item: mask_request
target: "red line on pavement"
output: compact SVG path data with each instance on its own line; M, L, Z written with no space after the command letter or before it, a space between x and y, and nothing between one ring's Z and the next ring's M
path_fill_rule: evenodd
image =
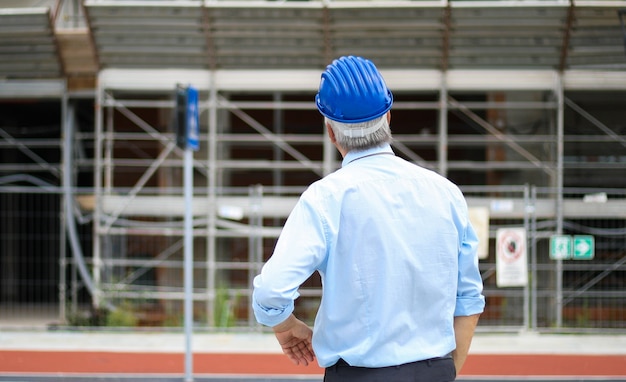
M136 373L145 374L184 374L184 354L180 353L99 352L93 351L84 352L68 351L0 351L0 373L79 373L112 374ZM475 376L626 376L626 355L496 355L474 354L469 356L461 375ZM316 364L307 366L294 366L283 354L219 354L195 353L194 358L194 373L201 374L309 375L323 374L323 369Z
M114 373L179 374L184 372L184 354L180 353L95 352L57 351L0 351L0 372L37 373L100 373L107 374ZM193 360L194 368L194 373L211 374L322 374L323 370L315 364L307 367L293 365L283 354L194 354Z
M463 368L461 375L469 375L536 376L626 376L626 355L546 355L536 354L530 355L526 354L496 355L474 354L469 356Z

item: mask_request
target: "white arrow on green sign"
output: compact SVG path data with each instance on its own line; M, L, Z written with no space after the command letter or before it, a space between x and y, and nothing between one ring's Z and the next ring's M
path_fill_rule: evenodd
M595 241L593 235L576 235L573 239L573 259L578 260L590 260L594 258L595 246Z

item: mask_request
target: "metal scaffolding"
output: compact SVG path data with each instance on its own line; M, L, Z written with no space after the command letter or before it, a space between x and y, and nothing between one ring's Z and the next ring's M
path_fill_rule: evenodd
M263 89L257 84L248 93L239 83L243 77L257 74L240 72L235 80L230 73L186 71L146 73L134 70L103 70L99 79L99 113L97 117L95 171L95 202L96 210L94 248L95 277L106 299L118 298L181 300L183 291L169 283L151 289L137 288L128 283L133 277L112 281L114 267L182 266L180 261L167 262L171 255L180 250L182 200L181 181L155 187L148 187L149 180L162 170L170 175L182 166L180 154L174 144L173 134L167 130L169 114L174 105L171 95L176 83L190 83L201 90L201 148L193 166L199 177L195 186L195 213L194 234L201 244L195 267L205 272L195 289L194 298L204 306L208 325L214 327L217 299L225 282L230 300L248 301L253 276L271 252L271 246L299 193L311 182L338 167L339 158L325 137L313 104L302 99L312 99L315 92L312 73L302 71L265 73L266 82L274 84ZM468 87L466 78L452 72L440 73L441 87L435 92L420 81L408 82L426 76L420 72L386 70L385 74L390 88L400 88L394 108L395 151L409 160L448 175L471 173L495 187L493 196L469 199L470 206L488 205L499 198L497 188L509 182L525 183L557 190L547 200L533 205L535 216L556 216L555 234L563 233L563 220L568 214L600 217L598 208L590 210L581 202L569 201L567 213L564 208L565 144L577 136L565 134L565 104L582 117L595 122L600 133L594 140L606 145L609 140L621 147L623 140L564 95L566 82L559 73L514 73L515 81L502 82L498 72L473 72L472 81L480 86ZM169 237L171 242L149 260L129 260L107 247L112 237L127 237L142 236ZM122 150L119 144L127 145L133 141L153 141L156 148L148 159L117 157ZM540 114L539 127L524 135L505 126L528 124L524 116ZM440 130L425 133L422 125L418 130L412 122L431 114L440 119L432 121ZM247 255L238 258L226 240L247 238ZM134 182L121 187L115 179L124 175L124 168L135 168ZM508 210L505 215L513 219L517 216L528 224L530 217L524 210L526 201L518 212ZM166 118L151 124L139 115L147 110ZM291 124L310 126L311 133L293 134ZM319 298L320 289L303 289L303 298ZM446 124L451 121L461 121L465 130L455 130ZM254 326L253 318L248 310L246 326ZM429 150L435 153L425 160L420 154ZM619 173L626 165L622 164L611 168ZM556 277L564 273L557 261ZM464 150L472 153L460 161ZM129 132L128 124L135 126L137 131ZM253 178L263 185L254 186ZM557 278L555 286L564 282ZM232 276L243 272L246 276Z
M406 159L447 176L467 190L470 207L490 208L492 225L487 241L493 241L497 226L519 225L533 231L534 256L545 256L545 238L576 229L568 219L623 221L626 160L623 101L626 97L626 62L619 33L618 11L626 2L544 1L500 2L429 1L357 2L349 1L261 2L189 1L115 1L87 0L79 11L86 27L82 42L89 40L97 87L76 91L67 85L82 69L62 61L70 47L58 46L49 9L0 11L0 58L9 65L0 64L0 99L8 105L27 99L54 99L61 111L58 164L37 153L51 142L14 136L8 122L0 131L3 152L21 152L0 163L2 193L32 192L34 188L14 180L16 175L32 176L47 171L60 181L46 186L62 199L64 227L59 234L61 260L59 305L65 318L67 283L72 283L72 302L78 301L76 288L86 286L96 307L132 302L143 325L177 325L182 308L183 158L171 127L175 85L188 83L200 90L200 149L194 157L194 299L197 323L209 327L255 327L249 301L252 279L269 255L287 215L307 185L339 167L339 155L326 137L313 100L324 65L343 53L367 56L379 66L394 96L393 119L394 151ZM488 324L517 327L563 326L565 308L587 295L598 280L625 269L623 259L610 257L600 274L570 288L563 277L576 268L559 260L550 266L534 261L532 271L545 276L553 289L545 293L539 284L520 290L501 290L487 283L486 295L516 301L514 318ZM314 278L301 290L300 308L308 320L322 291ZM94 105L93 128L79 127L76 118L86 100ZM46 53L35 56L23 47L32 45L28 30L17 28L26 21L37 25L36 49ZM74 223L88 215L92 241L81 242ZM608 192L610 200L592 205L583 201L583 194ZM537 304L550 305L554 306L537 322ZM493 275L493 264L486 262L481 270L486 281ZM610 242L610 254L625 254L618 243ZM51 75L19 62L38 62ZM17 36L16 40L2 40L5 35Z

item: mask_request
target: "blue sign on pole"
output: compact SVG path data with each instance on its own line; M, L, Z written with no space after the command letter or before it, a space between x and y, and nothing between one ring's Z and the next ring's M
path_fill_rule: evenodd
M190 86L187 89L187 119L186 123L187 141L187 147L195 151L199 150L199 123L198 100L198 90Z
M191 86L177 85L175 103L174 128L176 135L176 143L182 149L190 149L196 152L199 148L199 118L198 101L199 97L197 89Z

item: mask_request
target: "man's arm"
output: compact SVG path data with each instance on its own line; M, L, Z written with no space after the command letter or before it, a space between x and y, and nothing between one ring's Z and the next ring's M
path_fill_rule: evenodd
M314 361L315 357L312 346L312 330L303 322L299 320L292 314L286 320L272 328L279 343L285 355L296 365L302 364L308 366L309 363Z
M471 343L479 318L480 314L474 314L476 315L464 316L458 316L454 317L454 327L456 344L456 348L452 353L457 375L459 374L467 357Z

